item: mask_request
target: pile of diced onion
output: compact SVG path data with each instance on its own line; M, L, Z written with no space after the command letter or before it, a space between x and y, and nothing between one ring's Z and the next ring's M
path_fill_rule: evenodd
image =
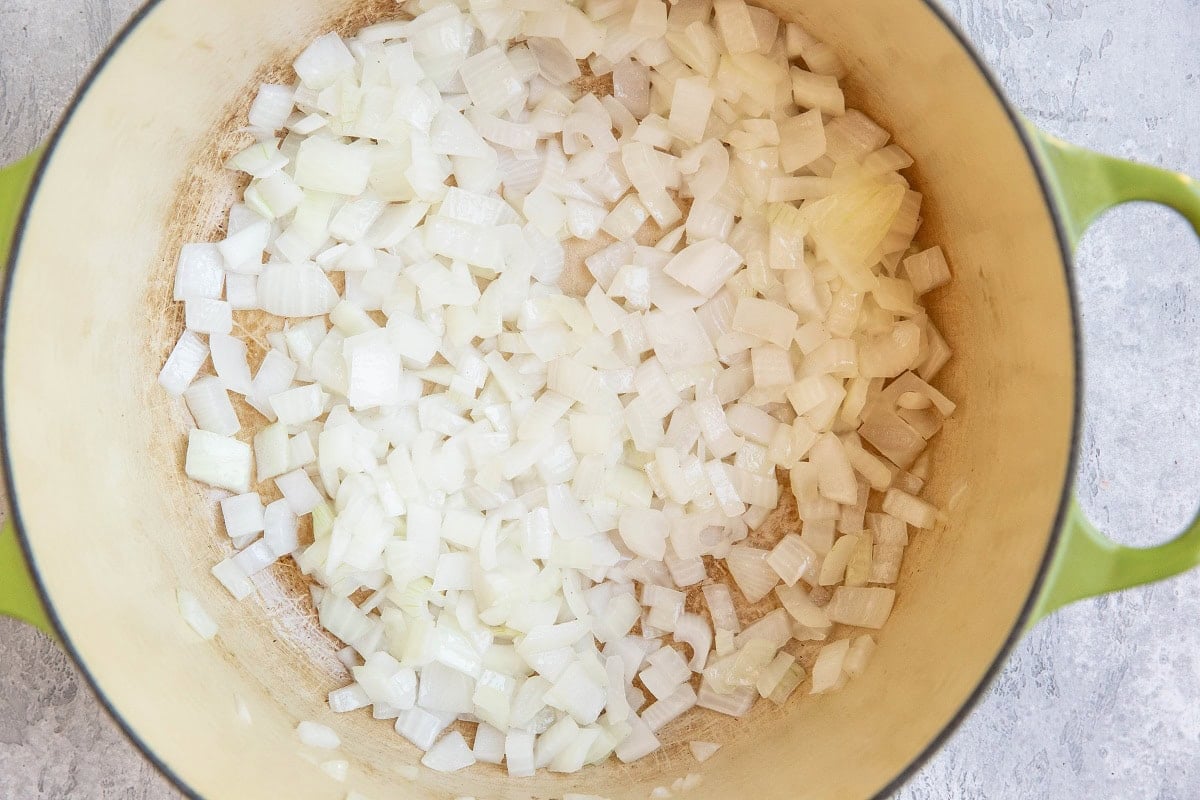
M173 296L186 304L186 328L159 377L164 389L184 399L197 425L188 438L186 474L217 489L232 553L212 573L239 600L253 593L261 571L288 555L311 580L320 624L340 641L354 681L328 695L334 712L367 708L426 753L425 766L450 772L480 761L505 765L512 776L575 771L611 756L636 761L671 740L669 724L696 706L740 718L761 698L781 705L800 687L826 693L863 670L890 611L909 528L932 528L938 512L919 496L928 467L923 449L955 406L928 383L951 355L918 299L951 278L941 250L914 247L921 197L899 172L913 161L868 117L844 106L838 56L800 28L739 0L622 0L405 3L404 18L317 39L295 60L296 84L262 86L248 114L254 141L227 163L252 177L221 241L183 246ZM279 321L252 369L245 332L260 329L264 311ZM770 542L757 533L790 490L796 507ZM573 296L563 273L587 274L591 289ZM338 742L310 725L305 741ZM214 633L189 592L187 609ZM717 747L693 741L698 760Z

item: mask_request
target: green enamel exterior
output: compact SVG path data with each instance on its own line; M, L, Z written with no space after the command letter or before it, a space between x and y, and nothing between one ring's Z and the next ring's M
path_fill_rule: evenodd
M1160 203L1178 211L1200 235L1200 184L1188 176L1087 151L1061 141L1027 124L1027 132L1034 144L1056 202L1059 215L1073 251L1087 228L1106 210L1126 202L1145 201ZM1076 499L1072 496L1054 558L1030 620L1030 625L1069 602L1168 578L1200 564L1200 514L1174 539L1157 547L1137 548L1114 543L1087 520Z
M52 636L56 636L32 580L11 521L0 528L0 614L22 620L39 628ZM6 264L21 207L42 154L40 149L20 161L0 170L0 267Z
M52 636L56 636L45 609L41 603L25 562L24 557L11 522L6 522L0 532L0 615L14 618L31 624Z

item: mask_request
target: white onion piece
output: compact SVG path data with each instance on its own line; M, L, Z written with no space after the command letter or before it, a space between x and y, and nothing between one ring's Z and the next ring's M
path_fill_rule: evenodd
M371 704L371 699L358 683L354 683L344 687L331 691L328 696L328 702L331 710L337 713L344 713L366 707Z
M220 501L226 531L230 538L238 538L263 531L264 527L264 508L258 493L246 493L225 498Z
M184 393L184 398L199 428L224 436L232 436L239 431L240 425L237 415L229 398L223 383L218 377L209 376L194 381Z
M732 576L745 597L752 603L762 599L777 585L780 579L767 562L771 552L739 545L731 548L725 560Z
M237 493L245 493L249 487L252 461L250 447L242 442L207 431L196 429L189 433L187 452L185 462L185 472L191 479Z
M770 697L778 688L791 667L796 663L794 657L786 653L778 653L772 661L760 672L755 684L755 687L761 697Z
M616 747L615 752L617 756L622 762L627 763L638 760L660 748L661 743L655 734L640 717L631 716L628 721L632 729L630 734Z
M621 538L633 552L644 557L661 560L665 554L667 535L669 531L669 522L661 512L650 509L638 509L628 508L621 513L619 527Z
M208 345L192 331L185 330L170 353L158 377L159 384L169 393L175 396L182 395L208 357L209 352Z
M737 270L742 264L741 256L725 243L711 239L698 242L687 247L673 258L664 269L665 273L682 284L694 289L706 297L712 297Z
M193 593L181 588L176 590L177 601L181 615L191 628L202 638L208 640L212 639L218 632L218 627L216 623L200 603L197 597Z
M753 686L738 687L729 692L719 692L706 680L701 682L701 687L697 695L697 706L733 717L741 717L748 713L759 695Z
M302 743L311 747L322 749L335 749L340 746L340 738L330 727L310 721L301 721L297 727L297 732Z
M222 259L216 246L212 244L186 244L181 248L177 263L173 293L173 300L180 301L199 299L220 299L225 276Z
M674 691L652 704L643 711L641 717L651 731L656 733L667 724L676 719L697 704L697 696L695 690L687 683L681 685Z
M321 270L313 264L267 264L258 279L257 296L262 309L278 316L293 317L309 317L329 313L338 302L337 292Z
M677 620L673 634L675 640L690 645L693 654L688 663L689 668L695 672L702 672L705 667L709 653L712 647L713 635L707 621L700 615L684 613Z
M689 748L693 756L697 762L702 763L711 758L720 749L722 745L715 743L700 741L689 741Z
M458 731L453 731L434 744L421 759L421 763L425 766L436 771L448 773L463 769L475 763L476 759L472 751Z
M791 637L792 628L788 613L783 608L776 608L751 624L735 637L735 645L743 650L750 641L765 641L776 650L783 647Z
M845 624L878 629L882 626L890 614L895 598L895 590L879 587L864 587L860 588L836 587L829 604L825 609L831 621Z
M703 591L706 603L715 628L733 633L740 632L741 627L729 589L725 584L705 584Z
M835 688L844 680L843 665L851 643L850 640L839 640L821 648L812 671L812 686L810 690L812 694L819 694Z
M816 605L807 592L797 586L776 586L775 591L784 609L800 624L811 629L822 630L830 628L830 621L828 616L822 608Z
M893 516L906 523L918 528L932 528L937 518L937 511L934 506L918 498L897 489L889 489L885 496L882 508L884 512Z

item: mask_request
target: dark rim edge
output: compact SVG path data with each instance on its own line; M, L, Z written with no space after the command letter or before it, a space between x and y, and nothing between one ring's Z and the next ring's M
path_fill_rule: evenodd
M906 783L945 745L989 689L1023 634L1057 549L1073 490L1081 418L1083 367L1077 299L1072 270L1072 255L1064 225L1043 165L1016 110L1005 95L991 67L981 57L959 25L933 0L921 0L972 60L1006 114L1025 151L1038 182L1047 212L1055 227L1068 297L1075 368L1075 386L1067 468L1050 536L1030 592L1009 633L992 662L960 708L914 759L873 797L877 800L885 800ZM21 518L7 435L7 343L11 290L24 232L45 171L79 104L119 48L163 0L148 0L120 29L87 74L65 108L63 115L46 142L45 150L31 181L14 230L0 295L0 455L15 533L42 604L66 651L109 716L156 769L191 800L205 800L156 754L128 723L104 693L71 640L50 599L39 572Z

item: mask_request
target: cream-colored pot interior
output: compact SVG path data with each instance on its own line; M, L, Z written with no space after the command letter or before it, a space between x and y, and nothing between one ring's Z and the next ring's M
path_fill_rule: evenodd
M641 762L515 781L487 764L448 777L424 770L414 783L399 778L398 767L418 762L417 751L365 711L335 717L323 702L327 692L347 682L332 641L316 632L306 594L286 568L259 597L236 604L207 572L228 547L211 502L181 472L187 413L159 389L154 378L180 327L182 310L170 303L170 283L180 242L215 236L235 183L220 171L257 82L283 69L313 36L332 27L349 31L396 10L391 0L164 0L147 13L88 88L52 153L21 241L7 320L5 373L8 443L19 514L38 574L67 638L104 697L150 752L186 786L206 798L342 798L351 787L371 798L558 798L571 791L638 800L689 771L704 773L694 798L858 798L884 789L939 736L971 696L1011 634L1046 553L1069 462L1075 374L1069 296L1051 214L1013 123L972 58L939 18L918 0L774 0L766 4L834 45L850 66L849 99L889 128L916 160L915 185L926 197L923 238L944 245L957 279L933 296L933 314L957 354L938 382L961 406L938 440L930 497L942 506L955 496L946 525L913 538L895 609L868 673L834 696L795 696L783 711L761 703L745 721L696 710L664 730L665 748ZM304 751L293 730L302 718L334 724L352 768L349 784L336 784L314 765L331 755ZM216 643L201 642L181 618L174 598L180 585L195 591L221 624ZM725 743L715 758L698 769L685 744L692 737ZM238 718L238 701L249 709L251 725Z

